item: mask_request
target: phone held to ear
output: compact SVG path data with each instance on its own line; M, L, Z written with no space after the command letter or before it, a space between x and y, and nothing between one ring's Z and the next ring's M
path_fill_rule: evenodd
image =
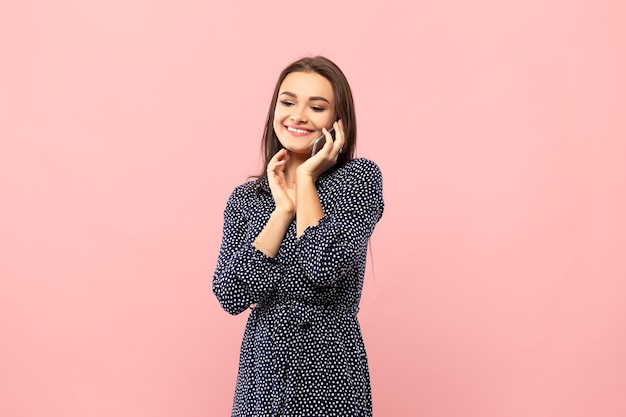
M326 138L323 134L315 140L313 144L311 156L315 155L324 145L326 142ZM335 136L334 131L334 127L331 127L328 131L331 135L334 141Z

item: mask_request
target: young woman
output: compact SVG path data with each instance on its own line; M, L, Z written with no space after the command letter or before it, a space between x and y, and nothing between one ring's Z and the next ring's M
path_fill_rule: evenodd
M233 315L251 308L241 348L239 369L232 412L233 417L297 416L316 417L359 417L372 415L370 380L366 354L357 317L365 270L368 241L383 212L382 183L381 172L375 163L363 158L353 159L356 141L356 120L351 90L343 73L334 63L323 57L303 58L291 64L280 74L269 109L263 140L265 169L259 177L235 188L226 205L222 244L213 280L213 290L223 308ZM320 136L326 140L319 151L312 156L313 144Z

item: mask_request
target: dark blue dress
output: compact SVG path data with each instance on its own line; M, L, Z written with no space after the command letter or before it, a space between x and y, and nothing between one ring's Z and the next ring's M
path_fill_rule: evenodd
M251 308L243 339L232 416L243 417L287 416L292 417L364 417L372 415L371 388L366 354L357 317L365 270L368 241L383 212L382 177L378 166L369 160L361 158L320 176L316 184L324 214L318 225L307 228L300 238L296 238L296 221L291 222L276 258L270 258L250 245L266 224L275 206L269 188L259 194L259 185L249 182L237 187L230 196L224 214L223 240L213 280L213 290L223 308L231 314L238 314Z

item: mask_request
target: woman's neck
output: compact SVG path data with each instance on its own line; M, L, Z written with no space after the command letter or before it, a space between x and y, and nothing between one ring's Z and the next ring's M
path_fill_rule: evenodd
M285 178L288 186L291 187L295 186L296 180L296 172L298 167L304 162L308 159L308 156L301 154L297 154L289 151L289 159L286 164L285 169Z

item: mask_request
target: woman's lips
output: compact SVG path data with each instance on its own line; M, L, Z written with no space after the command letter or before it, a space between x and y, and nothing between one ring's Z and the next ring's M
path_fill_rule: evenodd
M288 132L289 132L293 135L298 136L305 136L310 134L314 131L310 130L301 128L302 127L287 126L286 128Z

